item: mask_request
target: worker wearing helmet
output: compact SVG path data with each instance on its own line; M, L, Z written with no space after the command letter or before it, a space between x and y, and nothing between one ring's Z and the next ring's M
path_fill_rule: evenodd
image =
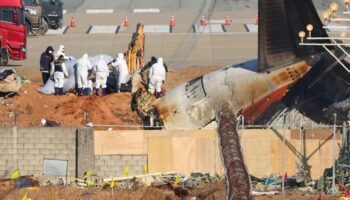
M149 72L149 80L148 89L151 94L154 94L154 91L156 96L158 99L161 95L162 85L165 80L166 73L165 68L163 62L163 58L161 57L159 57L157 63L153 64L150 69Z
M85 53L78 61L77 64L77 91L78 95L82 95L84 89L87 88L88 88L88 70L92 68L92 66L89 60L88 59L88 54Z
M101 58L98 62L97 60L96 67L95 65L94 70L96 73L96 86L95 88L96 96L100 96L99 95L100 86L102 89L102 94L104 97L107 93L107 78L109 74L109 70L107 64Z
M54 85L55 89L55 95L63 95L63 91L64 81L65 77L68 77L68 73L66 68L65 61L63 55L60 55L58 59L53 62L53 65L52 65L50 74L54 76L54 81L55 81Z
M115 59L112 63L114 74L117 81L116 89L118 93L119 91L120 93L121 84L123 84L127 83L130 77L127 64L124 58L124 54L123 53L119 53L116 60Z
M42 79L44 86L48 80L50 76L50 71L52 63L54 59L53 54L54 50L52 46L48 46L45 52L42 53L40 59L40 70L42 74Z

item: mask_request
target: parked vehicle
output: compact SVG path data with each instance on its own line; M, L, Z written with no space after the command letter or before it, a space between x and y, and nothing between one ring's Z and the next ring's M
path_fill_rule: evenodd
M22 60L26 58L26 30L24 16L24 6L22 0L1 0L0 3L0 65L7 65L9 60L9 59L14 60Z
M50 29L57 29L62 27L63 13L63 4L62 0L23 0L25 7L25 15L27 30L27 35L30 31L35 35L44 35Z

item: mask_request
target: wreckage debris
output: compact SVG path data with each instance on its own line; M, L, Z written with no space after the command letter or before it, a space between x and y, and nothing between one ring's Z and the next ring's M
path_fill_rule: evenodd
M11 68L7 68L0 70L0 97L10 97L15 95L21 87L22 85L25 81L25 79L17 74L15 70Z

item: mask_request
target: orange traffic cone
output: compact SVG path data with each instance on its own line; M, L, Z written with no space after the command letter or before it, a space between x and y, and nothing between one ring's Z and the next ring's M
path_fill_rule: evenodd
M175 20L173 15L170 20L170 23L169 25L172 29L175 25Z
M201 18L200 22L202 26L206 26L207 24L207 20L206 22L205 16L202 16L202 20Z
M225 24L226 26L230 25L230 20L229 16L226 16L225 20Z
M75 25L75 21L73 16L72 15L70 22L70 27L77 27Z
M129 21L127 15L125 18L123 27L128 27L129 25Z
M259 18L257 14L256 21L255 25L259 25Z

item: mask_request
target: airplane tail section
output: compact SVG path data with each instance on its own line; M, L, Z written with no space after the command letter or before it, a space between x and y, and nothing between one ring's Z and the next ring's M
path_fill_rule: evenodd
M320 47L305 46L301 47L297 44L301 43L298 35L299 31L304 31L308 34L306 30L306 26L311 23L314 27L312 33L312 37L328 37L327 33L322 27L322 23L314 6L312 0L259 0L259 39L258 55L259 59L259 71L262 72L272 69L280 68L316 53L324 52L324 48Z

